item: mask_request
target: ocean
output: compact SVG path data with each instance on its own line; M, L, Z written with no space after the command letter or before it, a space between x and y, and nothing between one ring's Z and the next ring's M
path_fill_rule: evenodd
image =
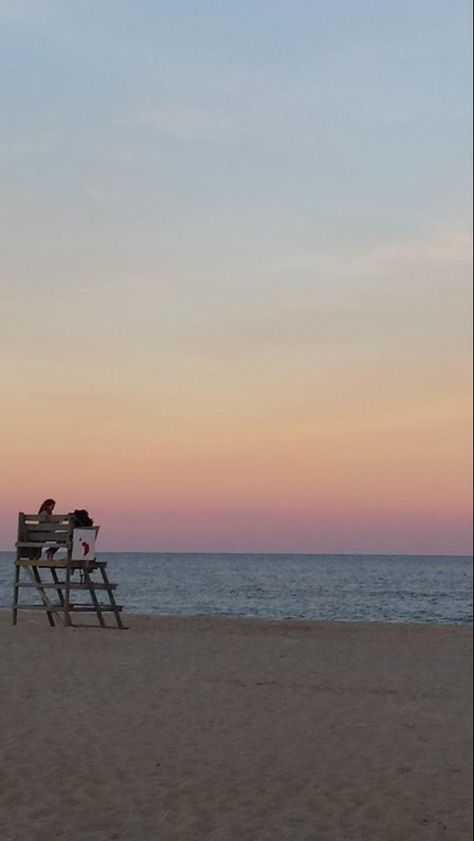
M330 555L162 553L101 553L100 558L108 561L109 579L118 583L117 599L128 613L202 615L283 619L311 619L345 621L447 623L467 624L472 622L472 557L463 556ZM13 553L0 552L0 609L10 608L12 596Z

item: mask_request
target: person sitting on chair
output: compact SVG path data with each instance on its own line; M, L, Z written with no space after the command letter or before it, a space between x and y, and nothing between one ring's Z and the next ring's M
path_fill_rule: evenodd
M50 522L52 518L53 513L56 503L54 499L48 498L42 504L39 509L38 514L38 518L40 522Z
M88 528L93 526L93 519L89 515L88 511L84 509L77 509L73 511L74 523L75 528Z
M51 522L53 513L56 503L54 499L48 497L41 505L38 511L38 519L39 523L46 523ZM58 548L48 548L47 546L46 559L51 560ZM37 559L41 558L42 549L33 550L35 554L34 557Z

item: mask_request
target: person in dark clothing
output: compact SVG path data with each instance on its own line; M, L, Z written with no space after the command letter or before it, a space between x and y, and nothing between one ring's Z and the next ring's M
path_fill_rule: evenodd
M88 511L84 509L77 509L73 511L74 523L75 528L87 528L93 526L93 519L89 515Z

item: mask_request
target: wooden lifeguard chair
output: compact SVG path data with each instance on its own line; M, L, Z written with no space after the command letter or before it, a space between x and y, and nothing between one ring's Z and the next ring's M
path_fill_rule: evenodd
M73 626L72 615L78 613L95 613L101 627L107 627L104 614L113 612L118 628L124 629L120 614L123 606L115 604L114 591L118 585L109 582L106 570L107 562L95 559L95 538L99 530L98 525L85 529L75 529L74 514L50 515L46 523L39 515L31 515L20 512L18 520L18 534L16 546L13 605L13 624L17 624L18 610L45 611L50 625L54 628L56 619L66 626ZM23 588L38 595L41 603L20 603L20 592ZM85 596L89 596L89 601L77 603L71 599L71 594L79 591ZM97 591L104 591L108 597L108 604L99 602ZM41 572L50 570L52 581L41 579ZM96 581L90 576L99 571L102 580ZM57 551L64 556L56 559Z

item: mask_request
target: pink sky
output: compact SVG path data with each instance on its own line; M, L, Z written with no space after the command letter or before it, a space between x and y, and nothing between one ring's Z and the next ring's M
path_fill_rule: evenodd
M76 404L57 414L54 401L44 405L33 429L28 416L9 410L15 418L5 458L0 525L1 547L8 550L13 544L17 510L35 511L44 497L54 496L60 512L86 506L102 527L100 543L103 549L157 551L362 552L449 554L468 554L471 546L470 413L453 401L421 401L412 397L403 408L396 393L369 408L354 401L338 416L298 409L285 392L286 411L248 401L248 406L218 407L208 413L180 405L169 418L162 413L160 402L122 406L111 423L112 410L105 412L107 420L81 413Z

